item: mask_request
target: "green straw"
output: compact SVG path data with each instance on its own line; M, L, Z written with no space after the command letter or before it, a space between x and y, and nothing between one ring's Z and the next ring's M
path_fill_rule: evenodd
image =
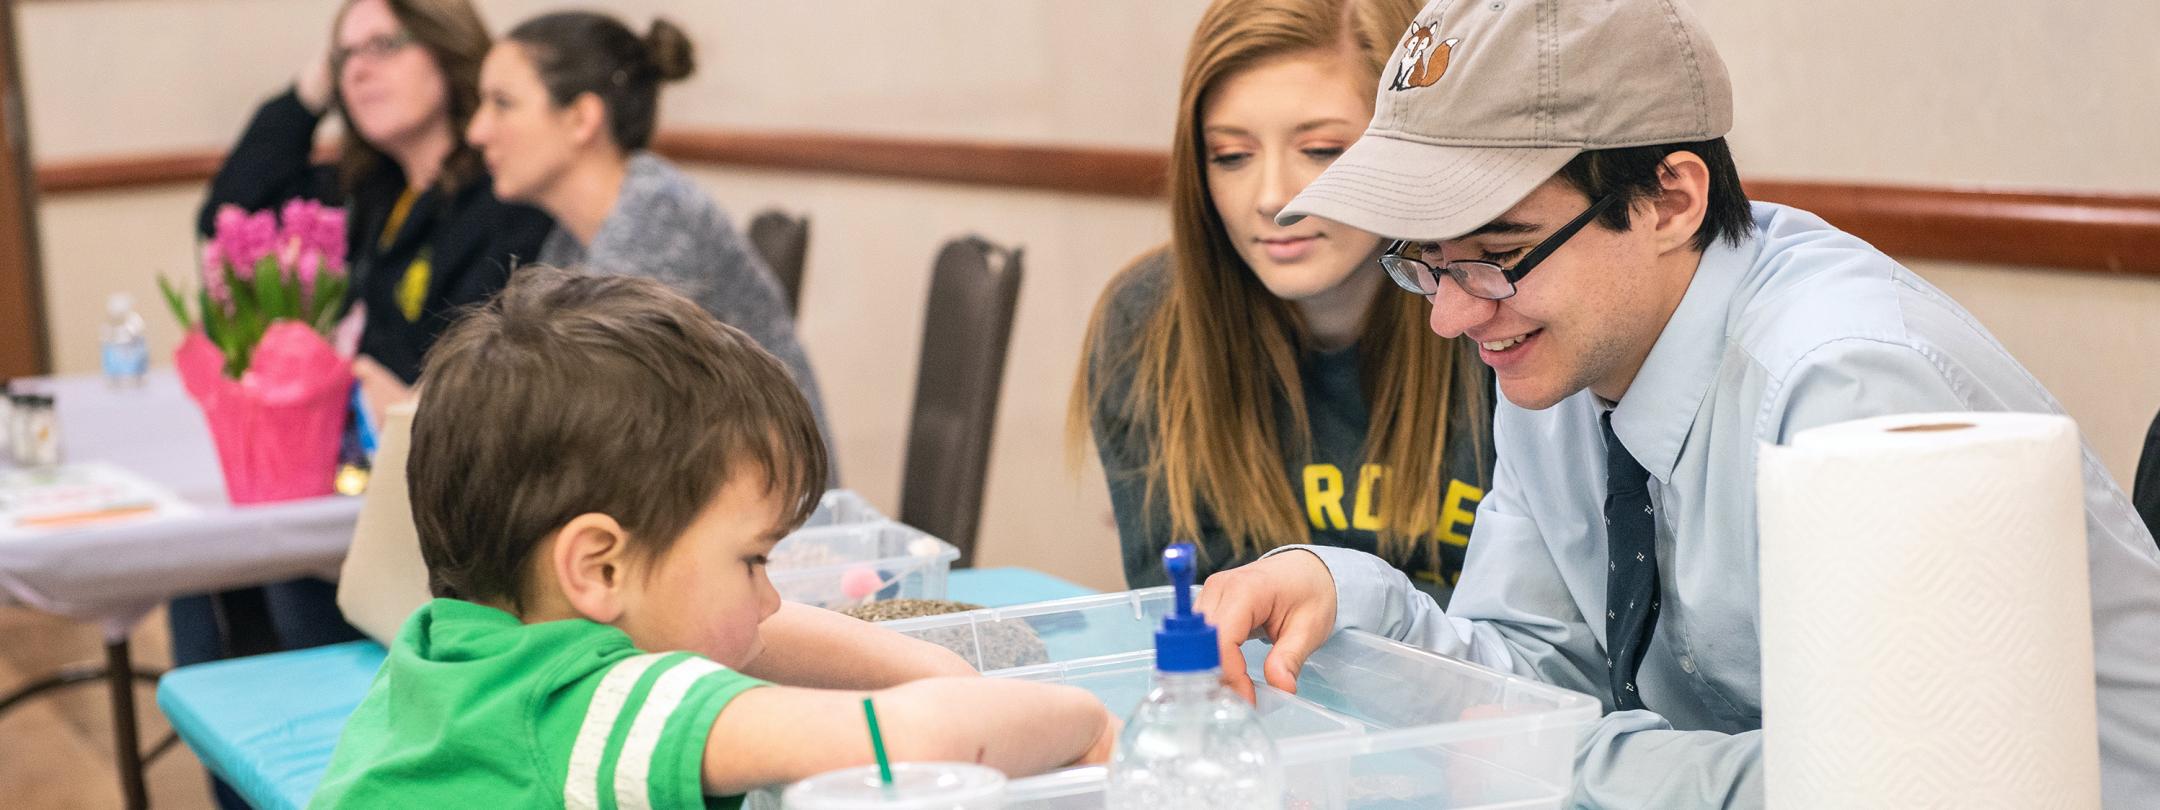
M894 779L886 749L883 742L875 709L871 698L864 697L863 706L867 721L874 752L883 785L889 787L893 785Z

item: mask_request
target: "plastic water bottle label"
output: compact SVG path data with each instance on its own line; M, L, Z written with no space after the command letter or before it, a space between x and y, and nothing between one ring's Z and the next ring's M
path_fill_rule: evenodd
M137 379L146 374L148 362L147 348L140 340L126 342L109 342L103 345L101 359L104 373L108 378L123 379Z

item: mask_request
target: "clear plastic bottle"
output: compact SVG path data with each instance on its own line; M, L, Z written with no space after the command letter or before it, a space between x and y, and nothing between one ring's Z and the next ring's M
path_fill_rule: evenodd
M144 320L134 309L132 297L125 293L115 293L108 299L107 318L101 334L101 355L103 371L109 385L116 388L140 386L147 371L148 353Z
M1220 657L1215 629L1190 608L1194 550L1190 544L1177 543L1164 553L1165 565L1176 588L1175 614L1166 617L1157 637L1157 667L1153 689L1128 719L1113 754L1108 787L1108 807L1115 810L1146 808L1280 810L1284 799L1283 775L1273 741L1266 735L1254 707L1221 684Z

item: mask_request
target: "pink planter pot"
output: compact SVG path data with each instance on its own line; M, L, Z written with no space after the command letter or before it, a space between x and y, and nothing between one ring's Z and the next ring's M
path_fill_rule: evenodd
M331 495L353 379L349 364L317 332L294 320L271 324L256 349L249 368L238 381L223 375L224 354L198 330L189 333L176 353L176 365L184 385L203 412L215 443L231 503L246 504Z

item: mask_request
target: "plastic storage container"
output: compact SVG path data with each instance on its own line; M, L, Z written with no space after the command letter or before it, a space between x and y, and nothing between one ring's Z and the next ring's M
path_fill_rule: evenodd
M787 810L998 810L1004 807L1003 793L1006 777L994 768L968 763L892 763L893 784L882 784L878 766L862 766L822 774L792 785L782 799Z
M891 520L881 519L869 522L832 524L801 529L785 537L771 553L768 575L783 599L838 610L887 599L945 599L950 566L960 556L957 548L922 531Z
M1439 656L1360 631L1339 633L1307 660L1295 696L1261 685L1257 706L1286 766L1287 808L1439 808L1488 810L1562 807L1571 788L1577 739L1598 716L1598 702L1589 696ZM1031 666L996 670L993 675L1071 684L1089 689L1121 715L1137 704L1151 683L1153 631L1172 604L1167 587L886 623L885 627L950 647L979 666L1037 655L1044 661ZM1089 766L1011 781L1007 790L1008 808L1101 808L1105 769ZM1248 669L1257 680L1268 645L1253 641L1244 646Z
M801 528L806 529L827 526L866 523L889 519L854 491L845 489L831 489L823 493L819 505Z

